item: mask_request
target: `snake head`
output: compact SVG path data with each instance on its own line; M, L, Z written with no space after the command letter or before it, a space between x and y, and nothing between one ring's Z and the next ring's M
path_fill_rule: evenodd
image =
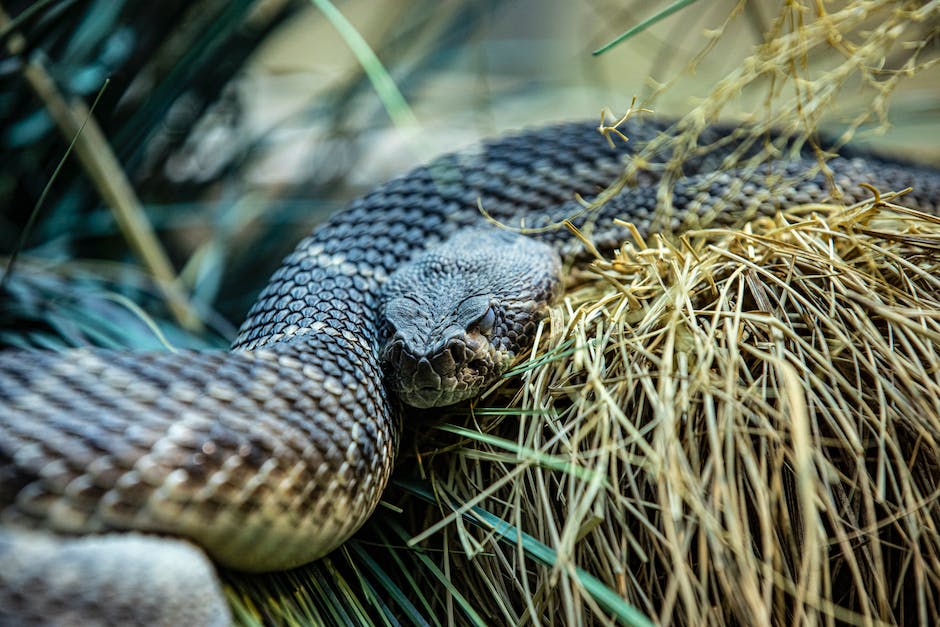
M530 347L538 324L560 286L560 260L553 248L532 239L492 228L463 229L444 242L426 250L394 272L383 288L382 303L386 334L381 356L389 387L407 404L421 408L448 405L476 396L505 372L516 356Z

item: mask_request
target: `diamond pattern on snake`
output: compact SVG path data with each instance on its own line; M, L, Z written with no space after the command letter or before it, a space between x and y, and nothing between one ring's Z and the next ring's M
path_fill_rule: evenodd
M659 168L654 166L597 211L584 212L576 196L591 199L619 176L633 149L667 131L669 124L636 119L623 128L631 143L612 148L589 122L549 126L498 138L471 151L447 155L378 187L305 236L273 276L250 311L229 352L145 353L89 350L0 354L0 624L60 623L226 624L231 620L213 564L250 572L286 569L318 559L343 543L372 513L391 474L400 439L394 397L419 408L460 402L480 392L528 349L536 325L559 290L562 258L576 256L582 245L566 229L541 229L571 216L599 247L612 247L630 235L613 217L634 223L642 234L649 231L656 216ZM828 161L831 179L819 172L812 152L795 147L747 174L723 163L743 139L734 139L714 151L693 151L672 187L673 229L705 218L730 225L748 216L773 213L788 203L826 201L839 186L844 203L869 196L860 181L886 191L914 187L905 203L934 212L940 199L940 172L856 152ZM732 136L731 127L715 125L699 136L701 146ZM499 224L534 227L528 236L497 228L480 213L479 205Z

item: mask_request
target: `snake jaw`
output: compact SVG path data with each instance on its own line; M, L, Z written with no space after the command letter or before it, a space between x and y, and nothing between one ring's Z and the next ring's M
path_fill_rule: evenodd
M414 407L423 408L451 405L475 396L501 373L509 359L504 357L482 336L468 333L453 337L429 350L413 350L401 334L396 334L389 342L383 352L382 359L386 371L395 373L390 382L390 386L403 402Z

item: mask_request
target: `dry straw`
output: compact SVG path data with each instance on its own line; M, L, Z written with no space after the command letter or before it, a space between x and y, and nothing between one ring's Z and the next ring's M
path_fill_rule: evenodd
M445 572L482 615L498 622L572 625L627 620L584 583L588 572L656 623L693 625L840 624L937 624L940 605L940 220L904 207L904 198L872 191L872 200L848 207L835 204L792 207L739 229L698 230L679 237L641 237L572 275L564 302L552 311L532 356L517 368L511 401L504 386L477 404L469 427L441 427L461 439L442 456L426 450L423 460L445 509L429 513L426 530L413 541L426 547L439 530ZM687 156L701 154L695 138L743 89L766 88L766 107L732 138L754 138L727 163L755 175L759 163L807 140L824 115L838 114L846 122L836 148L869 122L885 122L889 97L903 80L934 65L930 44L940 33L940 2L785 3L761 45L668 133L639 151L613 195L658 159L662 181L659 209L672 211L669 190ZM483 510L512 527L514 542L492 524L467 525ZM532 545L550 548L549 568L534 565ZM771 127L785 132L780 143L763 141ZM853 111L852 100L861 93L868 106ZM830 156L818 146L819 166Z
M685 624L929 623L940 614L940 507L936 501L940 487L940 220L874 199L846 209L835 206L804 206L738 230L705 230L688 234L678 245L655 237L650 245L627 244L611 258L596 261L553 312L534 354L522 368L521 385L512 404L518 415L480 410L476 416L488 439L470 434L436 479L440 492L456 502L479 504L554 549L558 561L553 569L533 569L522 553L462 525L453 526L461 549L449 552L467 596L527 609L529 618L562 620L568 625L605 615L574 573L575 564L592 573L654 619ZM527 620L505 607L506 619Z

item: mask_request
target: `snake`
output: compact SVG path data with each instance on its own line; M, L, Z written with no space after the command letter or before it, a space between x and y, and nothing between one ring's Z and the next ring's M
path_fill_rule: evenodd
M620 128L630 143L610 143L588 122L562 123L512 133L441 157L385 183L350 204L300 240L260 294L228 351L138 352L90 348L0 354L0 624L228 624L231 619L215 566L251 572L289 569L318 559L342 544L370 517L390 479L408 407L427 408L470 400L497 379L530 347L535 329L562 288L564 263L583 255L583 245L570 228L551 228L567 221L601 248L613 249L635 231L647 235L655 225L673 231L708 222L727 224L801 203L860 200L872 195L860 182L881 190L913 189L905 198L906 205L935 213L940 202L940 171L859 151L830 159L822 169L811 146L784 146L775 159L749 169L728 162L729 155L752 156L761 142L749 146L734 126L707 126L677 171L663 152L597 210L583 206L619 178L636 150L673 131L671 120L633 119ZM662 225L662 180L670 172L672 213Z

